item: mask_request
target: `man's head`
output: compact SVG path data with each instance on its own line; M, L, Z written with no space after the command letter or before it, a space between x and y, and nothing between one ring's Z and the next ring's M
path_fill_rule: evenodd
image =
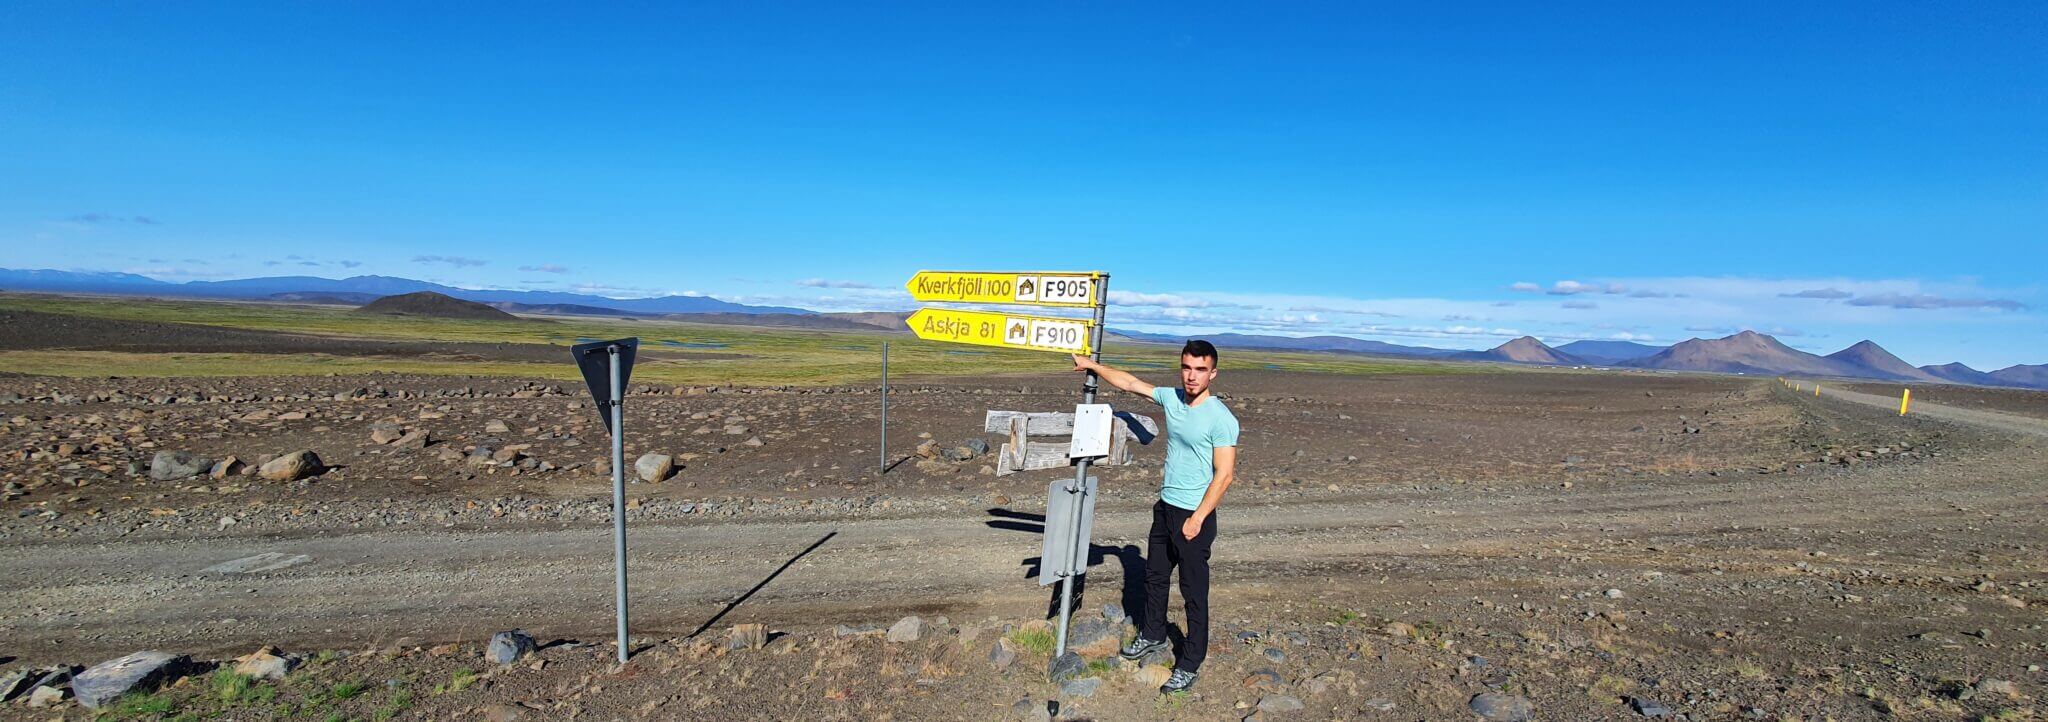
M1196 339L1188 341L1183 347L1180 358L1180 372L1183 389L1189 398L1197 397L1208 390L1217 374L1217 366L1219 359L1217 349L1208 341Z

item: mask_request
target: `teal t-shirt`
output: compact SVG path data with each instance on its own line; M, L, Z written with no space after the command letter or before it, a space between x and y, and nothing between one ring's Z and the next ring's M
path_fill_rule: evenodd
M1191 511L1198 508L1214 476L1214 448L1233 447L1237 445L1240 431L1239 422L1220 400L1212 396L1197 406L1190 406L1184 401L1182 389L1161 386L1154 389L1152 399L1163 407L1166 418L1167 454L1160 497L1168 504Z

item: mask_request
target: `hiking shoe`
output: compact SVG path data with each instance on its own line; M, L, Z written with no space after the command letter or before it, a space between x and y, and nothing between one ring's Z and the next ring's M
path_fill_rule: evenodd
M1198 677L1197 673L1175 668L1168 679L1159 689L1162 694L1168 694L1187 691L1193 686Z
M1140 635L1121 649L1120 655L1123 659L1135 661L1155 652L1166 648L1169 643L1165 640L1147 640Z

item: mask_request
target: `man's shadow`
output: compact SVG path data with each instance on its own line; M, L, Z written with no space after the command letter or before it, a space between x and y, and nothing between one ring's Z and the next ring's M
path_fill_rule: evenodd
M1113 555L1121 566L1123 586L1120 603L1132 620L1142 622L1146 599L1145 580L1146 568L1141 549L1135 545L1114 547L1090 543L1087 562L1091 566L1103 563ZM992 518L984 523L991 528L1044 535L1045 515L1019 512L993 506L986 511ZM1078 610L1082 609L1088 576L1084 573L1074 578L1072 608ZM1051 584L1046 618L1055 618L1058 614L1061 596L1059 584ZM1020 562L1026 568L1023 577L1032 578L1039 576L1042 558L1034 555Z

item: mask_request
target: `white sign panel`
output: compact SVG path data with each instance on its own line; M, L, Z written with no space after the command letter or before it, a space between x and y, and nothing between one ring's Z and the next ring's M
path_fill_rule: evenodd
M1113 431L1114 413L1112 407L1106 404L1082 404L1076 406L1074 426L1068 455L1070 459L1092 458L1106 456L1110 453Z
M1031 319L1029 328L1030 336L1029 345L1043 348L1062 349L1069 350L1075 353L1085 353L1088 339L1087 323L1076 321L1066 321L1043 319Z

